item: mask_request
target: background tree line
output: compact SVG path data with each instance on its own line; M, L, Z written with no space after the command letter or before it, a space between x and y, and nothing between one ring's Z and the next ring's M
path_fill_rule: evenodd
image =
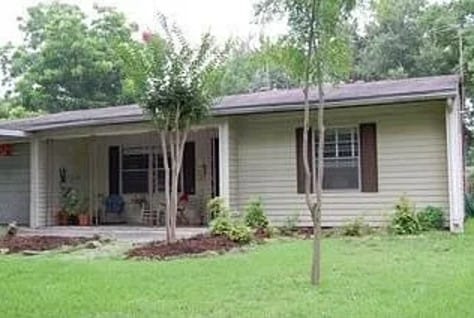
M0 64L3 75L3 98L0 103L0 118L11 118L28 116L41 112L52 112L132 103L137 101L137 94L133 82L126 75L121 60L117 55L118 44L127 43L140 49L143 44L136 40L138 28L136 24L128 22L124 14L112 8L95 6L93 14L87 16L78 6L59 3L39 5L29 8L26 16L18 18L19 28L25 37L20 45L7 44L0 48ZM337 76L328 75L327 81L340 82L364 81L455 73L459 71L459 36L463 37L464 69L468 95L474 91L474 0L454 0L437 3L425 0L365 0L358 2L353 18L348 21L341 32L349 38L351 71ZM292 35L288 34L277 39L269 39L263 35L258 39L235 39L231 41L231 48L226 60L215 72L217 94L222 95L257 91L265 89L301 87L301 76L304 58L294 44Z

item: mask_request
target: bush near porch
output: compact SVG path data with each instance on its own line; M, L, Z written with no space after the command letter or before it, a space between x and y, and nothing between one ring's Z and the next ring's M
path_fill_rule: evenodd
M309 286L309 269L311 254L311 242L300 240L283 241L261 245L250 251L210 258L186 259L169 262L106 260L78 260L64 256L24 258L16 256L0 256L0 305L2 316L11 317L144 317L361 317L474 317L474 294L472 290L474 274L474 224L471 220L464 235L455 235L445 232L430 232L415 236L370 236L363 238L328 238L323 241L323 284L319 290Z

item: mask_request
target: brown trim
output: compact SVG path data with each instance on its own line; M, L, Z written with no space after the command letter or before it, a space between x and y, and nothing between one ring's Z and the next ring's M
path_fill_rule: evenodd
M305 176L303 158L303 129L304 128L300 127L295 129L296 143L296 163L297 185L297 193L305 193ZM308 158L310 159L313 147L312 136L311 130L309 131L308 145ZM312 162L313 161L309 160L310 169L312 169ZM313 190L311 185L311 191Z
M119 155L120 157L120 147L118 146L112 146L110 147L109 148L109 195L115 194L119 194L119 188L120 162Z
M196 189L195 188L196 162L195 157L195 142L186 142L183 155L183 182L184 184L183 189L186 194L195 194Z
M377 132L375 123L365 123L360 125L359 129L360 133L360 150L361 192L378 192L378 173L377 150Z

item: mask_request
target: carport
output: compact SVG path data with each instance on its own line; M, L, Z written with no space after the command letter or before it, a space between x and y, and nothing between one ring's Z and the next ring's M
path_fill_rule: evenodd
M14 221L22 225L29 225L30 221L30 147L28 139L28 133L20 130L0 129L0 224L5 224Z

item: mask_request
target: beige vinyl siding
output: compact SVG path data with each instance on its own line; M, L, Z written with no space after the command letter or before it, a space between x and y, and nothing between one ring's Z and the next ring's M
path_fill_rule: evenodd
M440 101L420 104L350 108L326 111L326 126L347 126L373 122L377 123L377 138L379 189L378 193L363 193L358 190L341 190L325 191L323 197L323 226L337 226L359 217L374 225L380 225L387 221L393 206L400 196L405 195L414 201L419 208L429 205L438 206L448 210L448 192L445 123L445 106ZM233 127L238 130L238 163L235 169L239 172L231 175L231 184L238 183L237 193L231 194L237 196L237 207L241 211L250 197L260 196L272 221L277 224L286 220L288 216L299 213L301 225L310 224L310 218L304 203L304 195L296 192L296 148L295 129L302 125L302 113L269 114L237 117L233 118Z
M238 210L239 198L239 181L238 177L239 173L238 150L239 136L240 131L237 129L239 128L234 121L230 120L229 123L229 141L228 139L229 147L229 205L232 210Z
M24 225L29 224L30 184L30 156L30 145L26 143L20 143L16 144L12 144L12 156L0 156L0 224L4 224L15 221L19 224Z

